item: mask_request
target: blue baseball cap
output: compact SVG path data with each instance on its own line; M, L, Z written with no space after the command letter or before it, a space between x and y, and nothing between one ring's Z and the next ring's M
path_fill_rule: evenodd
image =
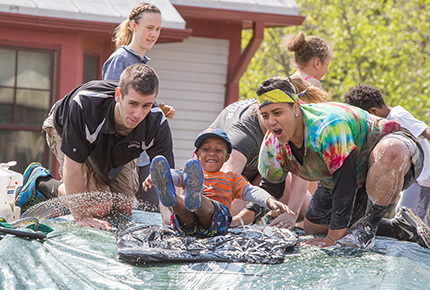
M199 133L194 143L196 150L198 150L202 142L208 138L212 137L221 139L227 143L228 149L227 151L230 155L232 151L232 145L228 137L226 132L224 130L217 128L209 128Z

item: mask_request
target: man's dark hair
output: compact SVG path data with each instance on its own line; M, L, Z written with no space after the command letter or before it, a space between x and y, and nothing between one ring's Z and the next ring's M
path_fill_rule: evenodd
M153 69L145 64L139 63L140 64L135 64L128 67L123 71L120 77L119 84L119 89L123 98L127 94L129 89L132 88L138 93L146 96L158 93L159 84L159 80L157 75Z
M370 85L366 85L358 84L358 85L351 87L344 96L344 102L351 105L355 106L367 111L371 108L380 108L386 104L379 89L376 87Z

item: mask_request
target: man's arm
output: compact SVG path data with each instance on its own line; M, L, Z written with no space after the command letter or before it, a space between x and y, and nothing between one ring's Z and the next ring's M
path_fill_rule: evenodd
M103 204L93 206L86 203L86 199L81 199L77 198L76 200L71 199L68 205L75 220L78 225L102 229L108 231L111 227L110 223L93 218L93 214L96 215L105 208ZM63 174L63 180L65 188L65 194L68 196L74 194L86 192L82 168L84 165L73 160L66 155L64 155Z
M75 161L70 158L66 155L64 155L63 176L63 181L65 185L66 193L67 195L77 193L82 193L86 191L84 183L83 174L82 170L83 164Z
M293 174L292 175L291 185L290 189L288 201L288 205L290 209L297 213L299 213L302 206L306 197L307 191L309 185L309 181L305 180L300 177Z
M291 186L288 186L288 181L286 184L283 197L279 200L283 202L294 212L298 214L292 215L284 214L280 215L273 220L269 225L279 227L292 229L294 227L304 202L308 193L307 189L309 185L309 181L307 181L295 175L292 175L291 182Z
M241 174L247 163L247 159L245 155L239 151L235 149L233 149L231 154L229 160L222 165L221 171L226 172L235 172ZM232 221L231 226L236 226L241 224L241 220L245 224L249 224L253 222L255 217L255 213L247 209L243 209L235 216L234 216ZM240 205L241 207L241 202Z
M237 150L233 149L231 154L229 160L222 165L221 171L226 172L235 172L241 174L245 166L246 166L247 160L246 156Z
M426 139L430 141L430 127L427 127L421 134L421 136L425 137Z

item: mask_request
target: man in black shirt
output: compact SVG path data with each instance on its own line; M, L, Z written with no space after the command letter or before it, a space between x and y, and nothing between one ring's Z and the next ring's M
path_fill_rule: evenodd
M168 123L161 110L153 105L158 91L158 77L153 69L143 64L129 66L122 74L119 83L106 81L93 81L77 87L54 105L50 115L44 122L43 129L46 133L48 144L60 163L60 174L62 182L54 180L51 175L43 174L47 171L40 166L34 166L24 176L28 181L22 188L18 205L24 206L31 203L31 196L39 194L47 198L87 192L114 192L113 199L101 201L98 206L85 206L85 204L68 204L78 225L104 229L110 229L110 223L97 219L114 211L125 213L131 212L133 199L138 189L138 178L134 161L144 149L151 158L160 155L165 156L173 168L174 166L171 132Z

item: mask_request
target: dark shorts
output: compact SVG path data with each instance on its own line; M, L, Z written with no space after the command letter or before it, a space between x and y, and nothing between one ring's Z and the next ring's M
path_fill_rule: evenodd
M389 134L385 136L380 140L387 138L396 138L400 140L406 144L409 149L411 153L411 166L408 171L404 177L403 190L408 188L414 183L421 173L424 165L424 153L422 148L415 137L408 131L404 129L404 130Z
M175 214L171 214L171 225L179 235L195 236L201 238L212 237L214 236L226 234L232 219L229 209L223 204L219 202L212 200L212 202L214 205L214 212L212 218L211 226L207 230L202 226L197 219L195 223L193 228L185 229L181 227L177 218Z
M255 216L254 217L254 223L258 221L266 215L266 214L271 210L266 207L264 207L254 203L250 203L245 206L246 209L251 211L254 212Z
M306 212L306 219L313 223L323 225L329 225L333 228L343 228L343 225L330 225L332 209L332 193L330 189L323 187L319 185L310 202ZM405 173L404 180L403 189L409 188L421 173L423 166L424 157L422 148L417 141L407 130L404 131L400 131L386 135L380 140L387 138L397 138L407 145L411 153L411 166L406 174ZM358 189L356 194L352 216L347 227L351 226L364 215L367 204L367 195L365 187Z
M330 225L332 209L332 193L330 189L318 185L318 187L315 192L308 206L306 213L306 219L313 223L323 225ZM353 210L352 216L347 226L350 227L364 215L366 209L368 197L366 192L364 188L360 188L356 194ZM331 225L331 227L336 228L343 228L343 225Z

